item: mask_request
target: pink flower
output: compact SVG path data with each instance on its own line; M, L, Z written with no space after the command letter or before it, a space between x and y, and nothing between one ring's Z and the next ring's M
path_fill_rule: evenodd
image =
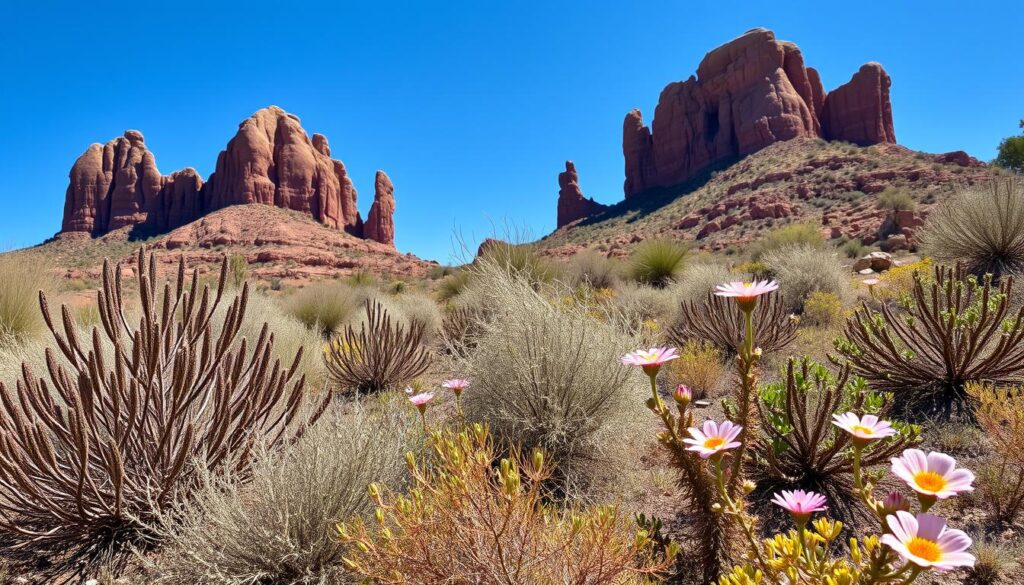
M656 374L661 365L679 357L676 348L660 347L647 350L637 350L621 357L620 360L623 365L627 365L638 366L644 369L645 373L651 374L652 372Z
M933 568L944 571L963 566L974 567L975 557L965 551L973 544L971 538L961 530L948 529L944 519L927 513L918 514L916 517L908 512L899 511L886 518L891 534L882 535L881 542L890 547L905 560L926 569Z
M862 283L868 286L869 288L879 284L880 280L877 278L867 278L869 279L862 280Z
M813 492L809 492L802 490L788 491L784 490L774 495L772 502L780 506L790 512L794 519L800 522L805 522L813 513L823 511L827 508L826 504L826 499L823 495Z
M426 392L425 393L421 393L409 397L409 401L414 405L422 412L424 411L427 405L433 398L434 394L430 392Z
M739 299L752 299L757 297L775 291L779 288L779 284L775 281L766 281L742 282L733 282L717 285L715 291L715 295L722 297L738 298Z
M702 430L692 426L688 431L692 438L684 439L684 443L690 445L687 450L697 452L702 459L706 459L733 448L739 447L741 443L734 441L742 431L742 427L727 420L720 425L714 421L709 420L704 422Z
M833 414L833 424L851 434L854 442L863 445L875 440L894 436L896 432L888 421L880 420L875 415L867 414L860 418L854 413L848 412L841 415Z
M442 387L453 390L456 396L460 395L462 391L470 387L470 381L466 379L452 379L450 380L446 380L442 383Z
M679 384L673 394L674 400L680 405L685 407L692 399L692 390L684 384Z
M918 449L907 449L900 457L891 459L892 472L906 482L911 489L926 497L944 499L954 496L962 492L973 491L972 481L976 478L971 471L961 468L957 469L955 460L946 454L935 452L927 454Z

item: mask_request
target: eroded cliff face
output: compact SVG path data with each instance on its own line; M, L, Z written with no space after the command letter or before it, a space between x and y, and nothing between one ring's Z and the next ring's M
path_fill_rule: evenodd
M235 204L265 204L305 213L327 226L363 237L364 227L357 208L357 192L342 162L332 158L327 138L320 134L308 135L297 117L275 106L260 110L240 124L238 131L218 157L215 170L206 183L191 167L164 177L156 167L155 157L146 147L141 133L131 130L104 145L91 145L71 169L61 232L85 232L96 236L127 226L137 225L153 232L165 232L195 220L210 212ZM369 238L394 245L393 195L389 205L376 205L375 229Z
M625 193L626 199L649 190L676 186L694 178L713 165L752 153L776 142L804 137L844 140L860 144L895 143L889 94L890 79L881 66L873 62L862 67L848 83L826 94L817 71L805 65L803 55L795 44L776 40L773 32L756 28L708 53L689 80L669 84L662 92L650 128L645 124L639 109L627 113L623 128L623 152L625 159Z
M366 238L394 247L394 239L395 235L393 217L395 209L394 188L390 179L384 171L377 170L375 181L375 197L364 226L364 234Z

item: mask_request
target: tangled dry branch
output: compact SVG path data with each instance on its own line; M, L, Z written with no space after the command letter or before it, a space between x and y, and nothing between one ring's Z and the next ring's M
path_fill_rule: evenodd
M745 335L745 326L743 315L730 300L709 293L707 299L702 302L690 301L681 303L680 321L665 332L668 338L675 346L682 347L690 340L708 341L728 355L736 355ZM799 321L787 312L785 299L780 295L771 295L757 304L754 317L758 325L755 337L755 346L761 348L764 353L771 353L782 350L795 340Z

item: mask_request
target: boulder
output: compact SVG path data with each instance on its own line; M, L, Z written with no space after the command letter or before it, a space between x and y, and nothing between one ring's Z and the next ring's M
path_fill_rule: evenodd
M557 227L559 228L607 209L606 206L584 196L578 181L578 175L573 161L565 161L565 171L559 174L558 178L559 188L559 195L557 211Z
M856 272L861 272L866 269L876 272L881 272L889 269L894 265L894 261L892 257L889 253L876 251L868 254L858 259L854 264L852 269Z
M830 92L826 97L822 114L822 128L824 137L830 140L845 141L863 146L884 143L896 143L889 93L891 80L880 64L874 62L863 65L850 81Z

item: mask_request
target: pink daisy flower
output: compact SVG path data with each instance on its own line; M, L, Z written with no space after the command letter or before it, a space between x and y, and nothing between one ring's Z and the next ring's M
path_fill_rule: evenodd
M868 286L868 287L872 287L879 284L880 280L877 278L870 278L862 280L862 283Z
M702 430L692 426L688 431L692 438L684 439L684 443L690 445L687 450L697 452L702 459L706 459L733 448L739 447L741 443L734 440L742 431L742 427L726 420L720 425L714 421L708 420L703 423Z
M442 383L442 387L453 390L456 396L460 395L462 391L470 387L470 381L466 379L452 379L450 380L446 380Z
M893 436L897 433L888 421L881 420L875 415L867 414L860 418L854 413L848 412L843 414L833 414L833 424L851 435L854 442L863 445L875 440Z
M822 495L815 492L810 492L802 490L789 491L784 490L773 497L772 502L790 512L794 519L800 522L805 522L813 513L823 511L827 508L826 503L826 498Z
M660 347L647 350L637 350L621 357L620 360L623 365L640 366L647 374L656 373L663 364L678 358L677 349L668 347Z
M975 557L965 551L971 546L972 540L967 534L960 530L946 528L945 519L926 513L918 514L916 517L908 512L899 511L886 518L891 534L882 535L881 542L890 547L905 560L926 569L933 568L940 571L944 571L959 567L974 567Z
M918 449L907 449L900 457L891 459L892 472L906 482L911 489L924 496L940 499L946 499L962 492L973 491L972 481L976 478L971 471L963 468L956 468L956 461L948 455L938 452L925 453Z
M425 409L427 404L434 398L434 394L430 392L426 392L418 394L408 397L409 401L418 408L421 412Z
M764 281L742 282L733 282L717 285L715 291L715 295L722 297L736 298L742 300L749 300L774 291L779 288L779 284L775 281L762 280Z

